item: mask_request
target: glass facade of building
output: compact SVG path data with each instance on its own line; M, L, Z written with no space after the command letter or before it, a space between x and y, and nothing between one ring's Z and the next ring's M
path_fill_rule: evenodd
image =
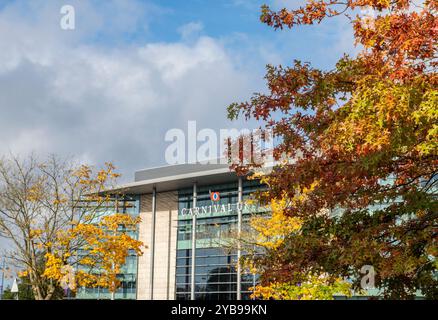
M236 231L238 215L238 181L234 183L197 187L196 207L200 210L197 214L196 230L195 271L195 299L204 300L237 300L237 251L224 245L231 232ZM178 204L179 208L177 244L176 279L176 300L187 300L191 299L192 229L193 189L185 189L178 192ZM241 277L241 289L242 299L250 299L249 288L255 285L256 276L244 272ZM260 181L243 181L243 202L249 198L251 193L261 188ZM247 220L250 215L258 212L259 208L242 207L242 221ZM220 200L213 202L210 198L210 192L219 192Z
M192 243L193 210L196 210L196 247L194 264L195 268L195 300L236 300L238 283L237 268L237 248L230 246L230 235L237 232L239 209L242 213L242 224L246 223L251 215L263 213L267 211L257 206L245 205L246 202L254 192L263 188L259 181L242 180L242 201L239 205L238 179L234 182L197 187L196 208L193 208L193 188L178 189L178 209L176 245L175 295L168 298L172 299L183 300L191 300ZM115 299L137 299L138 258L133 251L129 256L118 277L121 281L121 287L116 291ZM83 288L77 289L76 298L81 299L111 299L111 293L105 288ZM140 209L140 195L127 197L119 202L119 212L134 215L139 215ZM250 290L257 282L257 276L243 270L241 274L241 300L250 299ZM219 201L212 201L210 197L212 192L218 193ZM109 206L104 213L110 215L116 211ZM138 239L138 231L131 234L134 238Z
M137 262L138 258L133 250L126 259L126 263L122 268L122 272L116 277L121 281L121 285L115 293L115 299L136 299L137 283ZM140 196L127 196L123 199L118 201L118 213L123 213L138 216L140 209ZM88 288L82 287L78 289L76 296L77 299L111 299L111 293L105 288L95 287L97 288ZM107 215L115 214L115 205L113 206L109 206L105 210L104 214ZM129 232L130 236L138 240L138 231L134 232Z

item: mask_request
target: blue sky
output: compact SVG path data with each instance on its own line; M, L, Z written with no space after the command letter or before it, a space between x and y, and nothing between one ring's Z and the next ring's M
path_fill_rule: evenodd
M122 30L112 22L111 7L103 8L105 23L108 27L89 35L88 41L110 46L115 46L123 44L141 44L145 42L172 42L179 41L181 37L180 29L185 25L192 24L199 24L202 29L198 31L196 35L204 35L225 41L229 49L246 51L245 47L262 46L275 57L271 61L265 56L258 57L262 66L266 63L279 63L287 64L293 59L299 59L312 62L316 66L323 68L331 68L343 52L355 53L352 43L352 33L347 21L344 17L334 19L315 26L303 26L292 30L276 31L259 21L261 4L269 4L272 8L295 7L306 2L302 0L188 0L182 1L178 0L150 1L134 1L140 3L135 24ZM98 6L107 1L90 1ZM112 29L116 29L121 32L115 38ZM81 11L77 12L79 25Z
M0 0L0 133L0 153L24 154L32 152L42 155L53 153L98 165L110 160L120 168L125 181L131 180L135 169L165 164L164 154L168 143L164 139L166 132L173 128L186 129L188 120L197 120L198 129L242 128L250 125L241 121L231 123L226 118L226 108L230 103L247 99L255 92L265 90L263 78L266 64L291 64L294 58L311 62L315 67L331 69L344 52L355 53L351 29L345 16L314 26L299 27L292 30L275 31L259 21L261 4L266 3L276 8L298 6L303 0L166 0ZM60 28L60 8L67 3L75 8L76 29L67 31Z

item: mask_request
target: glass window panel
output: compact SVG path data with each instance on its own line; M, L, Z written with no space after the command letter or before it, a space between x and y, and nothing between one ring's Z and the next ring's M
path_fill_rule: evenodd
M236 281L237 277L235 267L236 255L234 251L232 254L220 248L200 248L196 250L196 285L195 289L196 295L196 299L208 299L212 300L221 299L235 299L236 295L235 291L237 287ZM202 241L204 245L208 244L213 245L217 239L228 236L229 232L237 227L237 212L234 210L227 215L212 217L205 217L197 219L197 239L210 239L211 242ZM198 186L198 206L208 206L212 204L209 198L210 191L215 191L220 192L221 201L213 204L225 205L237 203L237 182L224 184L204 186ZM177 247L190 245L191 231L191 220L178 220L178 243ZM178 192L179 201L178 204L179 208L190 208L192 204L192 188L187 188ZM251 193L261 188L259 181L244 181L244 198L248 198ZM183 283L183 281L189 281L190 268L188 264L186 268L177 267L177 283ZM177 262L178 267L190 261L190 250L183 249L177 251L177 256L185 258ZM253 285L253 278L251 274L244 274L242 277L242 289L246 290ZM177 297L179 299L190 298L188 291L186 296L179 293ZM244 221L248 221L250 214L244 214Z

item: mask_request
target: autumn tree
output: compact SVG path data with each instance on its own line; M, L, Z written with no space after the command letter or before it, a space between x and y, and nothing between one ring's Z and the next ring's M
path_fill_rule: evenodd
M58 234L56 244L51 246L51 250L46 255L47 261L44 276L67 286L73 291L77 291L77 286L88 287L97 287L108 288L113 300L117 290L121 283L117 276L122 273L121 270L131 249L137 256L142 255L143 243L133 237L132 233L136 232L140 217L133 217L126 214L116 213L116 214L103 217L93 223L79 223L71 229L61 230ZM81 245L75 245L72 251L72 242L79 242ZM79 266L77 272L73 269L75 265Z
M301 219L300 230L279 236L283 239L277 248L266 250L266 254L255 259L261 274L261 286L268 288L279 288L279 284L298 285L297 275L304 279L311 276L328 275L334 279L351 279L353 289L361 289L361 268L365 265L372 266L376 273L376 285L382 297L398 299L412 298L418 293L432 299L438 298L437 260L438 208L437 196L438 178L438 109L437 44L438 34L437 1L383 0L317 0L296 9L271 10L267 5L262 7L261 21L275 29L294 28L295 26L316 24L336 16L345 15L354 30L356 44L362 51L355 57L343 56L332 70L318 70L306 62L296 61L290 66L268 66L266 77L268 93L254 95L250 101L229 105L228 117L233 120L240 116L262 121L265 128L273 131L276 141L274 156L280 163L265 177L269 190L258 195L258 200L265 204L287 198L288 202L283 211L285 218ZM238 165L234 166L239 173L244 173L253 167ZM374 15L359 14L361 9L373 10Z
M244 253L240 262L246 272L255 275L264 275L266 265L259 260L264 261L266 255L276 254L277 250L281 250L286 238L292 234L297 234L301 232L302 222L301 218L285 215L285 209L290 205L290 201L297 200L284 197L280 199L273 199L260 211L251 215L248 222L243 224L241 231L231 230L227 236L227 240L221 239L225 246L232 251L239 244ZM305 300L331 300L337 295L352 296L351 284L346 280L330 274L321 272L316 273L309 270L309 272L298 272L289 275L289 281L277 281L274 277L270 283L262 283L250 288L252 292L251 297L258 299ZM258 201L254 197L246 200L247 204L254 204ZM261 177L260 183L265 185L267 177ZM252 178L260 178L260 174L254 174ZM303 197L302 194L296 197Z
M140 255L139 243L126 233L114 233L114 223L118 222L130 228L139 221L133 218L116 215L111 218L102 218L110 212L117 212L113 196L104 192L113 186L118 176L112 164L107 163L103 169L97 170L85 165L77 165L53 156L42 162L33 156L23 159L12 156L0 160L0 236L6 238L12 249L6 254L11 262L22 270L21 276L28 278L36 300L47 300L56 298L55 294L61 285L70 283L63 276L67 276L68 270L78 270L81 263L85 263L83 255L77 255L78 251L90 249L89 259L105 268L102 262L105 258L115 263L113 271L118 271L118 266L127 255L128 250L133 249ZM76 283L83 283L79 280L86 277L86 269L82 268L78 276L74 278ZM54 261L63 269L55 272ZM119 283L114 280L106 286L115 286ZM89 278L94 278L90 270ZM112 232L111 237L107 232Z

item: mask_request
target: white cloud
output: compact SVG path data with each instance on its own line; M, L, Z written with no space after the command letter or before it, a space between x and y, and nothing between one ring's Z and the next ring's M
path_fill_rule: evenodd
M273 32L272 41L246 34L233 34L218 39L202 35L202 23L194 22L179 27L181 39L172 42L120 41L137 30L147 33L150 23L166 10L139 0L69 1L76 9L76 30L64 31L59 27L60 9L65 1L49 0L21 0L0 9L0 140L0 154L11 150L20 153L35 151L43 154L51 152L99 163L112 160L131 180L134 169L163 163L165 146L164 135L169 128L185 128L188 120L198 120L198 129L207 128L219 129L238 125L226 120L226 106L231 102L245 100L254 92L264 89L263 77L265 63L288 63L295 57L310 60L319 54L326 60L335 61L351 46L351 30L340 23L333 28L318 26L315 39L332 39L337 48L323 48L322 54L306 48L307 43L295 31Z
M240 70L219 40L208 37L197 37L189 43L185 41L168 43L144 43L140 45L121 45L110 47L92 42L93 34L104 32L104 36L114 31L116 35L124 33L125 22L134 14L134 22L127 24L128 32L139 19L135 14L138 3L132 1L128 10L124 1L113 1L104 8L94 8L84 2L78 2L76 31L62 31L59 27L59 6L57 2L38 1L34 3L35 17L23 17L23 3L7 7L0 12L0 135L0 154L10 151L20 153L35 151L42 154L52 152L96 163L113 160L130 179L134 169L164 162L164 133L171 127L185 128L187 120L198 120L199 126L217 128L229 126L226 116L226 106L233 101L245 98L254 88L249 82L249 76ZM106 17L115 8L128 13L122 14L115 12L117 20L110 23ZM183 35L201 31L199 26L191 25L182 30ZM80 25L86 23L88 32Z
M203 24L200 22L192 22L185 24L178 28L178 30L177 30L181 35L183 39L189 39L189 38L194 36L198 36L203 29Z

